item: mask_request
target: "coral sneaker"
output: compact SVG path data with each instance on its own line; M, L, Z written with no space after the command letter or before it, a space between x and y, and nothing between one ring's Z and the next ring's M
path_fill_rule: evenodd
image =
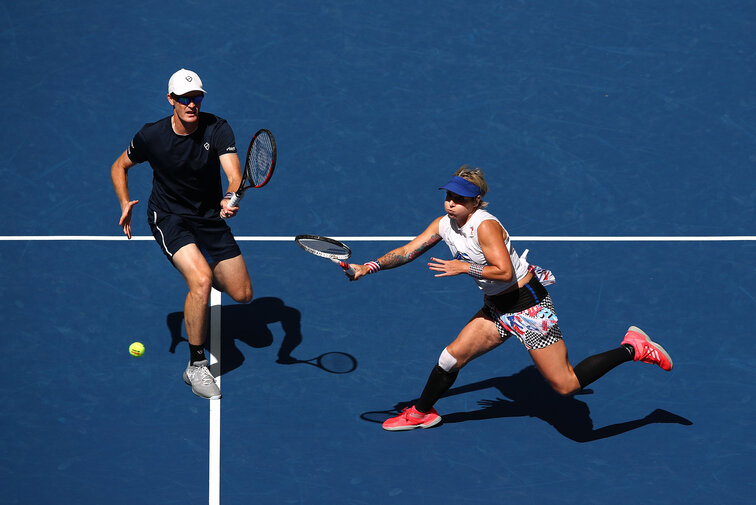
M628 330L622 344L631 344L635 351L634 360L657 365L669 372L673 367L673 362L669 355L661 345L652 341L644 331L632 325Z
M429 413L422 413L418 411L413 406L405 408L398 416L386 420L382 425L383 429L390 431L396 431L409 430L417 428L429 428L434 426L441 422L442 419L434 408Z

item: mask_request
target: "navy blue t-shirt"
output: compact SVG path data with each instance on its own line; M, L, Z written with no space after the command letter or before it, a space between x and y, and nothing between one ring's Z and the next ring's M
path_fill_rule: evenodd
M153 170L153 187L147 208L163 213L210 218L218 215L222 196L221 169L219 155L236 152L235 139L232 129L225 120L212 114L200 112L198 128L188 136L177 135L172 128L170 116L153 123L145 124L134 137L126 152L133 163L149 162Z

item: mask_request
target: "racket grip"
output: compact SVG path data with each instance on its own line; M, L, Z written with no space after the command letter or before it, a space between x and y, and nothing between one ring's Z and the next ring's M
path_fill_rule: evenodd
M331 261L341 266L350 277L354 276L355 272L353 268L347 263L341 260L335 259L331 259Z
M350 277L353 277L355 273L355 270L347 263L342 261L340 265Z
M242 197L243 196L238 194L240 193L234 193L232 197L229 200L228 206L233 207L237 206Z

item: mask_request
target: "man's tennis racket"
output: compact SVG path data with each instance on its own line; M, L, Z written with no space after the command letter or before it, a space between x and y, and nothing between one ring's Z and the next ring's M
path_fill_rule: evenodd
M268 183L274 171L276 163L276 143L273 135L268 129L260 129L253 137L249 146L245 166L241 183L239 188L230 199L228 206L235 207L242 198L246 190L250 188L259 188Z
M355 270L345 261L351 256L351 252L350 248L341 242L331 238L315 235L297 235L295 238L296 243L306 251L317 256L329 259L335 263L340 265L350 277L354 276Z

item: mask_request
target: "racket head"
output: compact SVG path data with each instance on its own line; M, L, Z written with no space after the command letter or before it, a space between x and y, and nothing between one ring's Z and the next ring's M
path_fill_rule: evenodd
M275 139L272 133L266 129L260 129L253 137L248 148L244 174L245 183L250 187L259 188L267 184L271 178L275 169L277 154Z
M327 237L316 235L303 234L295 236L295 242L306 251L314 255L328 259L345 260L351 256L351 250L348 246L337 240Z

